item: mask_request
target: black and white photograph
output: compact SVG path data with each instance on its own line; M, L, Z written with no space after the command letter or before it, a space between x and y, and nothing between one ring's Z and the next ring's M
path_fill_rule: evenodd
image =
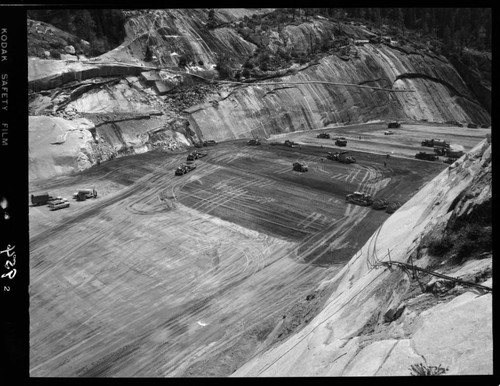
M30 378L281 378L304 377L343 378L364 377L486 376L483 385L493 380L493 342L491 85L492 81L492 8L141 8L114 7L26 6L26 89L26 127L15 127L26 134L27 190L17 196L25 211L17 214L2 195L0 218L3 224L26 217L28 232L26 254L16 254L28 268L13 266L14 242L0 252L4 293L14 267L30 278L25 291L29 295L28 372ZM14 77L2 72L2 81L14 82ZM17 114L11 101L8 114Z

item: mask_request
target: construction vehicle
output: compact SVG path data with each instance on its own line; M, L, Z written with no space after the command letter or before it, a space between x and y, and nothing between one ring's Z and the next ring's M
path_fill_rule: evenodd
M378 199L373 201L372 208L376 210L386 209L388 207L389 203L386 199Z
M256 146L261 145L261 143L259 139L252 139L248 141L247 144L248 145L252 146Z
M336 153L328 152L326 158L332 160L338 160L338 157L339 153Z
M391 122L388 124L388 128L400 128L401 124L398 122Z
M343 137L339 138L337 138L335 142L335 145L342 147L345 147L347 144L347 140Z
M213 146L217 144L218 143L214 140L207 140L203 142L203 146L207 147L208 146Z
M76 192L73 194L73 198L77 200L78 201L84 201L88 198L97 198L97 191L94 189L80 189L80 190Z
M352 163L356 163L356 159L352 156L346 154L348 153L343 153L345 154L340 154L338 157L338 161L342 163L346 163L347 164Z
M195 159L202 158L208 155L207 151L200 151L196 150L191 153L194 155Z
M289 140L285 140L284 143L285 146L292 147L292 148L295 147L299 147L301 146L297 143Z
M61 209L69 207L70 205L69 201L65 198L59 197L56 199L51 201L48 206L52 211Z
M176 170L175 171L175 175L181 175L185 174L189 172L188 166L184 164L179 166L178 166Z
M308 167L306 163L302 161L298 161L293 163L293 170L296 171L302 172L306 172L308 171Z
M444 156L448 154L449 150L449 148L441 146L437 146L435 147L434 148L434 152L439 156Z
M317 139L318 138L330 139L330 134L328 133L321 133L317 135Z
M415 155L416 160L417 159L432 161L439 160L439 157L433 154L424 152L420 152Z
M195 164L190 164L192 165L187 164L183 164L179 166L178 166L174 174L177 175L183 175L195 169L198 166Z
M450 157L447 158L447 159L443 161L444 163L451 164L458 160L458 158Z
M469 123L467 126L467 128L477 128L478 126L478 125L473 123Z
M347 151L343 151L345 152L338 152L334 153L330 152L327 153L327 159L329 159L337 161L343 163L356 163L356 161L354 157L349 155Z
M491 126L487 124L483 124L479 127L484 128L488 128Z
M346 200L347 202L362 206L369 206L373 204L373 200L370 194L365 193L361 192L355 192L350 194L346 195Z
M439 139L435 139L427 140L427 139L421 142L421 146L430 147L437 147L435 146L442 147L450 147L450 146L446 141Z
M31 201L33 206L45 205L46 204L51 200L54 198L47 193L42 193L44 194L33 195L32 193L31 197Z
M401 205L402 204L398 201L396 201L391 203L387 206L387 207L385 211L390 214L394 213Z

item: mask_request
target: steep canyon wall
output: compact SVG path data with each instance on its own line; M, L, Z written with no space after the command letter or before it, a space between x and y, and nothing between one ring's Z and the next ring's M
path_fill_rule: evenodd
M127 37L123 44L102 56L87 60L43 60L29 57L29 87L35 96L30 101L31 116L45 116L49 120L57 118L69 120L85 117L99 127L93 136L76 137L81 147L90 150L75 153L73 161L65 166L30 174L30 178L40 178L78 170L115 156L151 150L160 137L179 148L202 139L227 140L254 136L265 137L275 134L378 120L424 120L436 122L457 121L490 124L490 114L478 101L456 70L444 57L425 51L403 48L393 44L373 43L354 45L353 39L367 38L374 35L363 28L316 18L281 26L277 31L243 28L239 22L258 13L265 14L269 10L219 10L216 15L217 28L207 28L208 10L173 10L131 11L126 25ZM347 49L347 54L328 53L307 63L293 63L287 76L271 71L257 83L213 83L216 61L223 56L230 58L232 67L238 68L264 45L274 52L282 51L309 54L326 42ZM172 105L171 93L190 94L187 85L213 88L203 97L192 98L182 107ZM45 158L44 168L50 168L51 141L47 147L30 146L32 159ZM47 124L37 125L38 119L30 119L30 141L50 135ZM128 113L131 121L109 118L103 126L101 116ZM152 52L152 62L144 62L147 46ZM90 146L86 138L100 142L102 147ZM77 153L88 154L87 161L77 160ZM186 67L179 67L180 56L188 62ZM387 88L397 92L384 91L365 87ZM101 148L108 149L98 154L91 154ZM328 82L347 84L351 86L326 84ZM210 79L205 81L188 73ZM72 122L58 127L75 126ZM265 86L261 82L279 83ZM81 130L89 130L87 122ZM67 145L59 143L58 150ZM164 131L159 137L158 130Z

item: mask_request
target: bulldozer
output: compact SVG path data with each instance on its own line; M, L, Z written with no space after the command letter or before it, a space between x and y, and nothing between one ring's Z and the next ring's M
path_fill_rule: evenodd
M302 172L306 172L308 171L308 167L306 163L304 162L298 161L293 163L293 170L296 171Z
M361 192L355 192L350 194L346 195L346 202L347 202L362 206L369 206L373 204L373 200L370 194L365 193Z

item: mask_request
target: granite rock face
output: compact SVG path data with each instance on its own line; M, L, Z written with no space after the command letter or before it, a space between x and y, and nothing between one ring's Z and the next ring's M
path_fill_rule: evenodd
M172 9L168 10L127 10L126 39L120 46L96 58L69 60L29 58L30 115L58 117L69 121L84 117L95 123L101 143L116 156L154 149L154 133L163 128L172 131L166 137L176 138L178 149L207 138L220 141L257 136L263 138L276 134L379 120L447 122L490 124L492 118L450 62L428 50L372 40L374 33L361 26L338 23L322 18L301 19L274 29L263 28L256 19L272 11L265 9L219 9L210 20L208 9ZM264 71L256 66L253 72L261 77L233 83L217 80L219 58L229 58L228 65L235 71L240 71L249 59L257 57L265 47L273 60L281 54L293 58L280 68ZM100 126L100 116L124 113L136 124L125 124L123 119ZM95 154L86 165L90 166L109 157ZM42 120L30 119L30 133L41 133L35 125ZM68 167L52 167L54 176L73 169ZM183 121L182 126L170 127L172 121ZM88 145L90 154L96 147ZM33 147L34 159L38 150Z

